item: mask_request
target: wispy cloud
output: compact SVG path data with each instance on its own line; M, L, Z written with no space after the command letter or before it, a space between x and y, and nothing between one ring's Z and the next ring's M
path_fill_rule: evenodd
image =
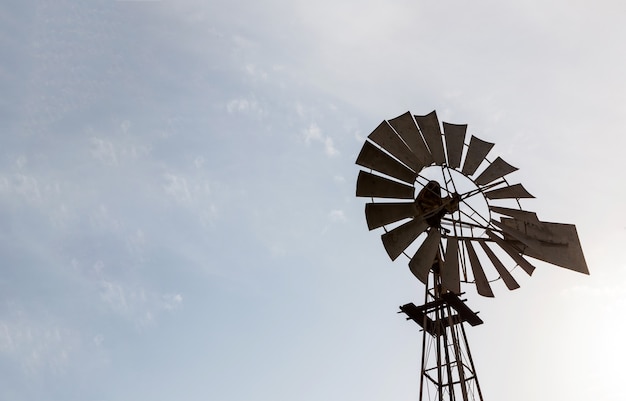
M6 194L13 194L29 202L39 202L42 198L39 182L35 176L21 173L16 173L8 176L0 176L0 191Z
M305 142L308 146L312 141L322 141L323 139L321 131L319 127L314 123L312 123L309 127L304 130L304 134Z
M337 156L340 152L335 148L333 139L330 137L326 137L324 140L324 144L325 154L332 157L333 156Z
M344 222L347 220L345 214L343 210L333 210L329 213L329 217L332 222Z
M165 182L164 189L166 193L174 198L178 202L184 204L190 204L193 200L191 192L189 188L188 181L186 177L178 175L171 173L165 173L164 176ZM206 189L208 192L208 187Z
M324 152L327 156L332 157L339 155L339 152L334 145L333 139L329 136L325 136L320 129L317 124L311 123L307 128L303 130L303 134L305 143L309 145L314 142L322 144L324 148Z
M164 192L178 203L199 216L200 220L203 224L211 224L218 215L218 207L213 198L212 186L210 180L202 175L201 168L203 163L201 159L196 159L194 163L200 171L195 174L186 174L170 172L163 175L164 182L163 187Z
M226 109L230 114L237 113L248 114L255 116L263 116L265 112L264 108L260 104L254 97L240 97L229 100L226 105Z
M116 152L113 143L109 140L98 138L92 138L91 141L92 146L91 155L96 159L106 164L113 165L117 165L118 163Z
M159 314L165 311L172 311L182 306L183 300L182 295L177 293L160 293L149 290L142 286L136 286L120 281L114 281L102 279L100 282L100 298L106 307L115 314L131 321L138 327L142 327L153 324Z
M54 373L64 373L70 364L72 359L82 346L82 339L78 332L48 318L34 317L19 309L0 319L0 354L7 358L17 361L23 370L27 373L32 374L46 371Z
M254 64L247 64L244 69L246 73L246 74L255 79L266 80L268 79L268 73L261 69L261 68Z
M94 129L87 129L87 134L91 136L89 153L92 158L103 164L111 166L117 166L125 162L134 161L148 156L151 151L150 145L139 137L139 135L132 130L132 124L128 121L122 121L115 127L115 131L109 135L96 132Z

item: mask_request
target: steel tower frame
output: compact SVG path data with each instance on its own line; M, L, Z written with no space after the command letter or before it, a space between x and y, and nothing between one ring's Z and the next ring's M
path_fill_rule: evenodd
M472 311L458 295L443 288L440 275L441 256L439 252L433 264L425 292L424 304L418 307L411 303L401 306L399 313L405 313L408 320L414 320L422 329L422 352L421 357L419 401L483 401L482 394L464 326L465 322L474 327L484 322Z

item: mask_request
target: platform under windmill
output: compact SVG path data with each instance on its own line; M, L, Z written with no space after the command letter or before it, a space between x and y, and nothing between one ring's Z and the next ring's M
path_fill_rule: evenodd
M406 255L410 271L425 287L423 305L417 306L412 303L401 306L400 311L422 328L419 400L484 400L465 330L466 325L474 326L484 323L462 298L462 285L475 285L479 295L494 297L492 287L502 285L511 290L520 287L514 276L521 274L532 274L535 269L532 260L539 260L589 275L575 225L540 221L536 213L522 208L520 200L534 197L519 183L512 183L505 177L518 170L498 156L494 159L488 157L494 144L466 134L468 126L444 123L442 129L435 111L423 116L413 115L409 112L383 122L368 136L355 163L367 169L358 173L356 196L371 198L365 209L368 229L383 229L381 237L385 249L392 260Z

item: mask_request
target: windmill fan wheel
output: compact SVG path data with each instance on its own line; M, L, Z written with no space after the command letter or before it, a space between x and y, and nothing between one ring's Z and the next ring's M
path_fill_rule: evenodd
M410 271L425 284L434 265L444 288L457 294L461 292L461 283L474 283L480 295L493 297L492 283L501 279L509 290L520 287L511 272L518 266L530 276L535 268L528 257L583 273L589 274L575 225L540 221L535 213L521 209L520 199L533 197L520 183L510 184L505 177L518 169L499 157L492 160L486 158L494 145L472 135L467 139L467 125L443 123L442 129L435 111L419 117L408 112L395 118L384 121L368 136L355 162L366 169L358 173L356 196L370 198L371 202L365 205L366 222L370 230L382 228L384 232L381 237L385 250L393 261L403 254L408 257Z

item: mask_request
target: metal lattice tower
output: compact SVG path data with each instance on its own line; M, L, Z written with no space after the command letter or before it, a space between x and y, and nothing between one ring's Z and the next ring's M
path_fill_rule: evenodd
M439 401L448 400L479 401L483 400L477 375L465 330L464 324L474 326L484 323L456 294L447 291L441 287L441 279L438 273L439 260L437 260L429 279L430 287L425 292L424 304L418 307L411 303L401 306L399 313L407 314L407 320L412 320L422 328L422 355L420 367L420 395L419 400L435 400Z

